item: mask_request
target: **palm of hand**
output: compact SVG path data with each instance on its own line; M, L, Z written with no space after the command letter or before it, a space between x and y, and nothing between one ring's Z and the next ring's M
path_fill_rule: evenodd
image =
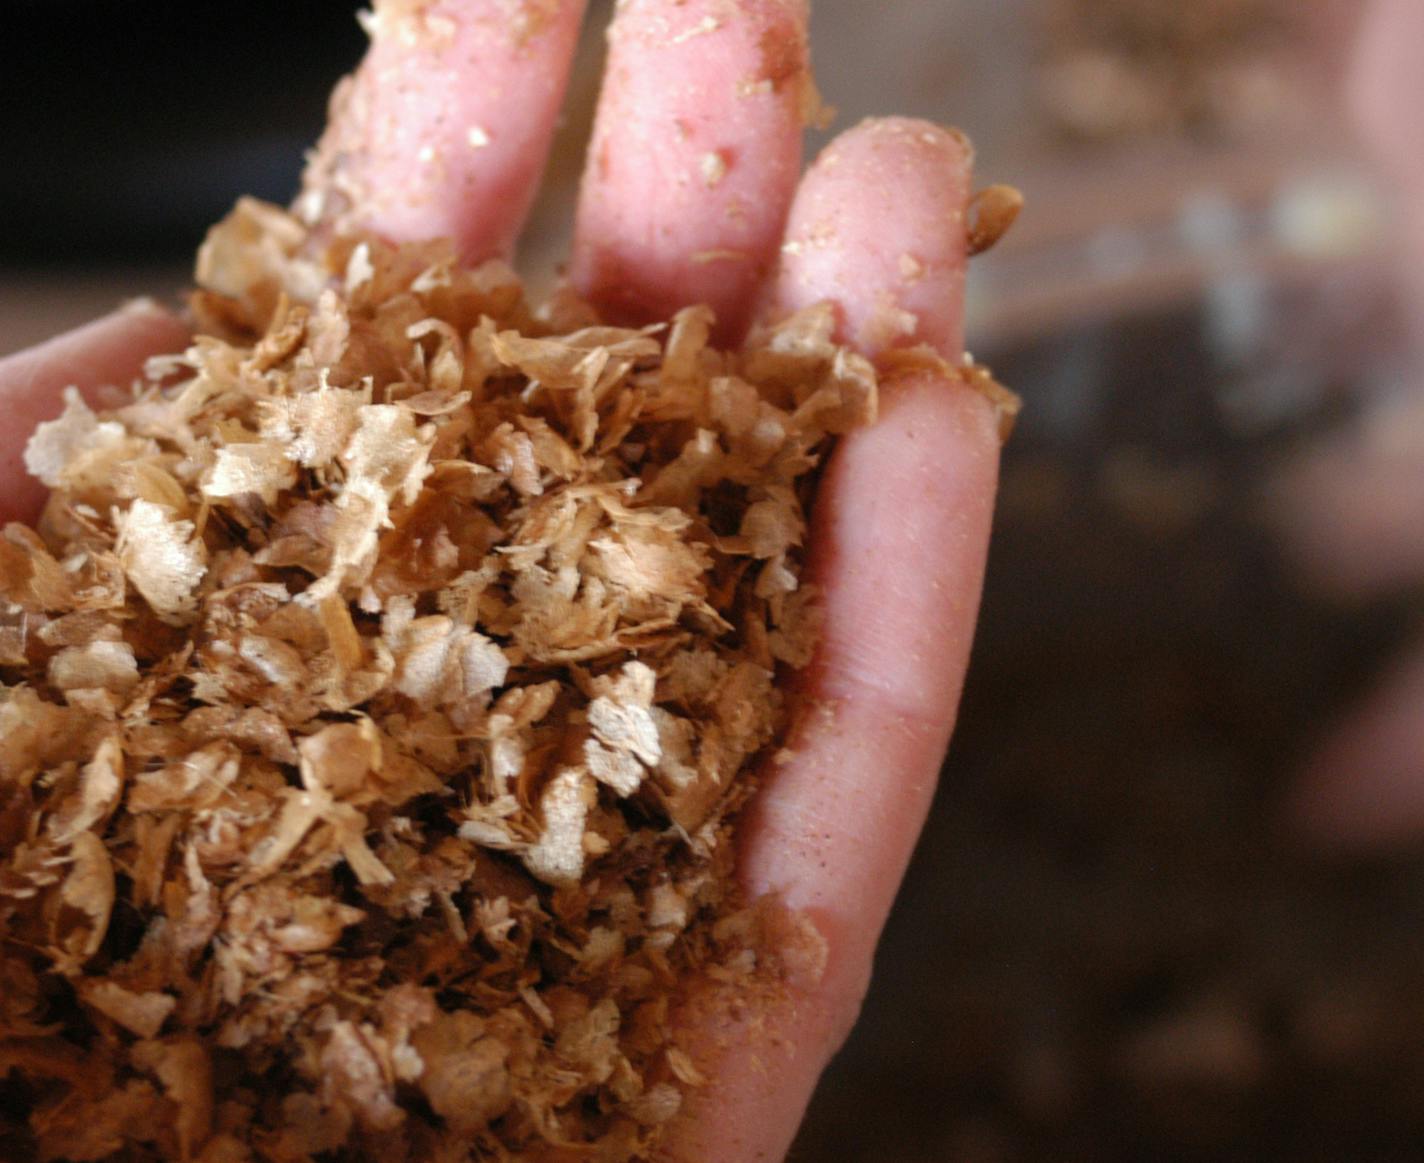
M890 376L878 425L845 441L825 478L815 514L813 573L826 592L826 634L808 679L810 697L834 712L810 717L745 823L742 874L751 892L777 891L813 919L829 950L824 970L792 995L736 1017L705 1018L688 1036L704 1045L717 1074L675 1125L666 1148L669 1159L779 1158L789 1144L818 1075L851 1026L867 983L873 950L928 805L958 702L977 607L997 468L998 429L991 405L935 372ZM959 360L970 161L962 138L922 122L868 122L839 137L798 185L801 131L810 97L804 0L626 0L614 20L609 64L580 200L570 280L612 320L643 323L697 301L715 307L722 339L734 342L752 321L828 299L837 306L842 338L878 360L893 348L928 342L950 361ZM358 74L341 88L298 206L323 220L348 220L396 239L450 236L469 261L507 252L517 237L547 152L582 14L582 0L388 2L376 5L372 49ZM33 424L56 413L61 386L91 388L130 377L146 356L184 344L182 324L154 308L133 308L0 363L0 389L13 421L0 440L4 517L32 517L41 494L20 468L20 449Z

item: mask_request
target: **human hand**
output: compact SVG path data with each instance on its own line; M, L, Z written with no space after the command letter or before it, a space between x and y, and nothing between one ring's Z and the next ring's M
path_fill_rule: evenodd
M997 469L998 421L988 401L935 372L890 377L878 425L845 439L823 481L815 515L813 575L825 591L826 634L807 681L808 705L831 709L807 718L743 825L742 876L753 895L773 891L812 920L826 944L825 966L771 1001L690 1016L683 1042L695 1046L711 1084L695 1093L665 1144L666 1159L776 1159L788 1148L818 1075L850 1029L866 987L875 944L924 817L955 715L977 609ZM570 280L614 321L641 322L703 300L716 308L724 341L735 341L750 323L829 298L838 307L842 338L874 357L922 341L959 360L971 159L958 136L916 121L867 123L842 136L799 183L800 137L809 98L805 0L630 0L620 7L580 204ZM508 252L518 234L552 135L583 6L580 0L390 2L378 5L371 54L339 96L300 203L306 213L404 239L449 235L469 262ZM0 363L0 393L15 421L0 437L5 517L33 516L40 494L19 470L19 450L34 422L56 412L60 387L122 381L148 356L183 344L177 321L141 307Z

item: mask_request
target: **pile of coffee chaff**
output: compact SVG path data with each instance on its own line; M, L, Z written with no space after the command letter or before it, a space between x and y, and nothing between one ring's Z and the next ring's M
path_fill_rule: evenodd
M71 391L63 416L34 434L26 463L54 491L37 531L11 524L0 539L0 1135L7 1159L298 1163L309 1159L638 1158L704 1076L676 1039L676 1008L692 982L774 986L792 917L736 892L732 821L787 738L786 676L809 661L818 628L815 590L799 580L814 476L834 437L875 418L877 371L833 340L830 308L804 311L731 352L709 347L710 311L687 308L666 325L619 330L562 294L535 312L507 266L461 267L440 244L394 247L366 237L317 238L284 210L246 199L206 241L191 306L195 337L185 352L153 360L125 397L98 413Z

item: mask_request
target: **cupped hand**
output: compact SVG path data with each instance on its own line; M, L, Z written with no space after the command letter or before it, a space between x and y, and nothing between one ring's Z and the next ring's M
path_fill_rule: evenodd
M953 376L926 370L888 375L879 423L842 441L824 480L815 510L812 573L825 592L825 634L807 681L808 713L743 825L741 873L751 894L776 892L813 922L825 944L825 964L793 981L790 990L748 1005L709 1007L689 1016L681 1039L696 1050L709 1083L695 1091L664 1145L667 1160L779 1159L790 1144L818 1076L851 1028L867 985L875 945L927 811L959 701L979 599L997 472L999 437L995 408ZM806 0L622 0L610 31L610 53L582 187L568 278L614 322L642 323L700 301L715 307L722 341L734 342L755 322L827 299L837 308L841 338L882 363L893 349L927 343L952 363L960 359L971 155L959 135L916 120L870 121L842 134L801 177L801 132L816 101L809 74ZM371 49L357 73L340 87L298 205L304 214L406 240L448 235L469 262L508 253L518 236L546 158L583 12L582 0L390 0L375 5ZM54 414L66 383L86 390L132 377L147 356L184 345L179 322L143 304L0 363L0 395L11 421L0 434L0 517L33 518L42 490L23 476L19 452L33 424Z

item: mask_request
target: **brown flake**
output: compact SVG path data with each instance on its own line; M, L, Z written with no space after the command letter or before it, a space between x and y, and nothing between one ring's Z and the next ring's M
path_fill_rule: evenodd
M1010 229L1021 211L1024 203L1023 194L1013 186L995 185L976 192L970 203L971 222L968 241L968 252L972 257L992 248Z
M169 994L153 992L140 994L131 992L112 980L98 979L86 979L79 993L84 1002L140 1038L154 1038L176 1006L176 999Z

